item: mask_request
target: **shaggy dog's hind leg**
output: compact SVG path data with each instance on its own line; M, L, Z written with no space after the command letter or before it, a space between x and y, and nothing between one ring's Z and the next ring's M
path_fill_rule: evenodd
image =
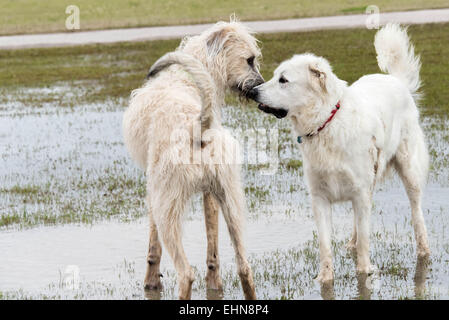
M210 193L204 193L203 198L205 219L207 238L207 266L206 283L207 289L217 290L221 291L223 288L219 270L218 239L218 219L219 209L218 205L213 197Z
M191 298L191 294L192 284L194 280L194 274L193 270L188 262L182 243L182 231L181 220L185 205L188 199L182 192L176 192L171 185L172 193L165 190L158 190L154 195L158 200L158 205L154 204L153 208L159 233L163 241L165 248L171 257L177 272L179 291L179 300L186 300ZM167 197L171 194L174 197Z
M235 253L238 271L244 294L246 300L255 300L256 298L254 281L251 268L246 257L246 252L243 244L242 225L242 221L245 210L245 199L243 193L238 170L240 169L235 166L226 166L230 169L225 171L222 178L217 181L220 188L216 195L217 199L220 204L224 218L226 222Z
M161 276L160 271L160 263L162 251L162 248L158 238L157 228L152 215L150 202L147 203L150 221L149 253L148 251L147 262L148 262L146 274L144 284L145 289L150 290L162 290L162 285L160 279Z

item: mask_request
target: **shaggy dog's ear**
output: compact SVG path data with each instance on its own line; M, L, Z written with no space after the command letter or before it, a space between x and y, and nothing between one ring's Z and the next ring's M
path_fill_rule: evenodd
M206 41L207 48L209 55L216 55L221 52L225 44L229 37L229 31L227 28L223 28L209 35Z
M326 83L326 73L318 68L317 66L309 66L309 70L311 74L312 78L312 82L317 84L322 91L327 92Z

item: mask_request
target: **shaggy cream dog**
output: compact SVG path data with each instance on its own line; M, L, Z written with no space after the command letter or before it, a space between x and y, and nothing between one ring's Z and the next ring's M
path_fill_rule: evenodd
M419 76L420 64L405 30L398 25L390 24L381 29L376 35L375 45L379 67L389 75L375 74L364 76L348 87L345 81L338 79L325 59L311 54L297 55L281 64L275 71L273 79L251 90L251 97L260 103L258 108L279 118L287 116L291 119L304 160L304 169L310 191L313 210L319 234L321 268L317 279L324 283L334 278L331 250L331 204L340 201L351 201L354 211L354 224L353 235L347 247L357 249L357 271L361 274L371 273L369 250L369 224L373 192L376 182L383 178L390 167L395 168L402 180L410 200L412 219L417 245L418 257L428 256L430 252L421 205L421 198L428 170L428 154L423 133L419 124L419 114L416 104L420 82Z
M147 172L147 197L150 219L150 240L145 288L159 290L161 286L159 268L162 249L159 241L160 237L173 261L178 275L179 299L190 299L194 273L189 264L182 245L182 229L181 222L187 201L194 193L203 192L204 209L208 244L207 251L207 270L206 280L208 289L222 289L222 283L219 273L218 240L218 208L220 207L227 225L235 251L238 271L246 299L255 299L254 283L243 245L242 222L246 205L240 179L238 143L221 125L219 107L223 105L225 93L228 89L244 96L255 86L261 84L263 80L258 70L258 60L260 53L256 40L243 25L235 21L228 23L220 22L200 35L184 39L176 52L164 56L150 70L149 79L142 88L133 91L129 107L124 114L123 129L126 145L133 159Z

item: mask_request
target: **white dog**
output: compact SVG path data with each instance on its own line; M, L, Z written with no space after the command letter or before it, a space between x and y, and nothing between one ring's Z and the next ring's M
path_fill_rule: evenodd
M131 155L147 174L147 197L150 219L150 240L147 273L145 279L145 288L161 290L159 267L162 249L159 240L159 235L174 263L178 275L179 299L190 299L194 274L186 257L182 244L181 221L187 201L194 193L203 192L208 245L206 282L209 289L222 289L222 282L219 273L218 242L218 204L224 216L236 254L236 260L245 298L256 299L251 269L247 261L242 239L242 222L246 205L240 179L240 167L237 161L238 143L221 125L219 107L224 104L225 92L230 89L244 96L254 87L264 81L258 70L259 49L256 40L242 24L232 21L228 23L221 22L197 36L186 38L177 50L159 59L149 72L149 79L142 88L133 91L129 107L124 114L123 129L126 145Z
M409 41L406 30L395 24L388 24L376 34L375 45L379 67L389 75L375 74L364 76L348 87L345 81L338 79L325 59L311 54L296 55L283 63L276 69L271 80L253 89L249 95L260 104L258 108L279 118L287 116L291 119L304 159L304 169L310 191L314 215L319 232L320 254L320 272L317 279L324 283L334 278L331 250L331 204L340 201L351 201L354 211L354 224L353 235L347 247L357 249L357 271L362 274L371 273L369 253L369 224L373 192L376 182L386 175L389 168L395 168L402 180L410 200L418 257L428 256L430 253L421 205L421 198L428 171L428 154L423 133L419 124L419 114L416 103L418 97L420 61Z

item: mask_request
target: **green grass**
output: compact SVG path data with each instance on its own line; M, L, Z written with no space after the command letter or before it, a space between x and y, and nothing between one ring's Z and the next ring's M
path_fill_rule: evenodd
M198 23L213 22L219 20L227 20L232 13L236 13L241 20L256 20L290 18L347 14L361 13L365 12L365 6L372 4L359 0L326 0L318 1L296 0L280 0L276 1L266 0L249 0L245 1L233 0L224 1L212 0L186 0L182 1L172 0L102 0L98 1L86 0L49 0L45 1L33 0L0 0L1 13L0 26L0 34L36 33L47 32L65 31L65 21L68 16L65 12L67 6L75 4L80 8L80 20L81 30L144 26L189 24ZM384 0L377 0L374 4L378 6L381 12L390 11L448 7L447 0L400 0L396 1Z
M350 13L352 14L365 13L366 9L366 6L360 6L356 7L351 7L340 10L344 13Z
M302 160L292 159L288 161L286 165L287 169L291 170L295 170L301 168L302 166Z
M103 175L93 182L84 182L74 183L69 186L56 186L48 184L43 186L31 185L15 185L9 188L0 188L0 197L7 196L15 199L12 205L0 209L0 228L14 225L21 228L26 228L38 225L49 225L69 223L78 223L89 224L102 219L116 218L122 221L127 221L143 214L140 210L145 193L144 181L113 175ZM78 198L73 196L72 190L77 190ZM92 199L88 197L93 193L99 195Z
M31 49L0 51L0 93L0 103L16 101L33 106L38 106L50 101L62 105L76 106L85 103L103 102L108 99L127 98L132 90L142 85L148 69L155 60L166 52L175 49L180 40L166 40L160 41L80 46L76 47ZM351 83L366 74L379 72L373 44L375 30L357 29L318 31L303 33L287 33L260 35L263 56L262 73L266 79L271 78L273 70L281 62L296 53L311 52L326 57L330 62L339 77ZM449 111L449 91L447 87L449 80L449 41L449 24L430 24L409 27L409 32L419 54L422 58L422 74L424 98L422 102L422 110L425 115L447 115ZM25 87L48 87L62 83L83 89L83 94L65 103L60 95L26 95L20 91ZM235 98L231 97L228 102L236 104Z
M269 190L263 188L259 186L249 186L245 188L245 192L248 197L251 196L252 196L256 197L259 201L263 201L269 194Z
M0 189L0 192L11 193L11 194L30 195L35 195L39 193L39 188L38 186L30 185L22 186L16 185L9 189Z
M97 45L48 49L32 49L13 51L0 51L0 69L7 73L0 76L0 87L7 89L22 87L48 87L59 81L63 81L78 87L80 81L88 82L103 87L96 92L94 86L83 86L87 91L85 95L85 102L95 102L102 101L106 98L123 97L128 96L132 88L138 87L146 76L146 72L156 58L173 49L179 44L178 40L139 43L123 43L111 45ZM51 102L52 96L46 96L45 102ZM31 97L36 104L41 97ZM21 100L20 94L17 100Z

